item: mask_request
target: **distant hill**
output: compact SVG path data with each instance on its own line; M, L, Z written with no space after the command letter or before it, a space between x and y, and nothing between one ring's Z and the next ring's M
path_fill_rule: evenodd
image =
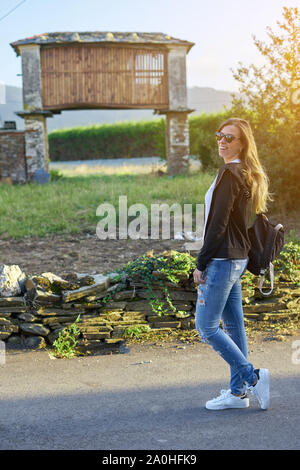
M232 94L236 96L239 94L228 91L222 91L207 87L193 87L187 89L188 97L188 104L189 108L197 110L194 114L204 112L210 113L222 111L224 108L224 106L230 107L232 100Z
M52 118L47 119L47 127L49 131L66 127L70 127L100 123L112 123L118 121L149 119L156 117L151 110L81 110L76 111L63 111L60 115L56 115ZM194 115L203 112L208 112L208 113L221 111L226 106L230 106L232 99L232 92L216 90L212 88L204 87L193 87L188 89L188 107L195 110ZM17 129L24 129L24 121L15 114L16 111L21 111L23 108L22 88L6 85L5 88L6 104L0 104L0 128L4 120L15 120L17 124Z

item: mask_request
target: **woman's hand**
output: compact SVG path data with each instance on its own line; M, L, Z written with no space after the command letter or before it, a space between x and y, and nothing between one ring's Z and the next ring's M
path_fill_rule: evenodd
M195 284L203 284L206 282L207 276L204 280L203 277L203 272L198 270L197 267L194 271L193 275Z

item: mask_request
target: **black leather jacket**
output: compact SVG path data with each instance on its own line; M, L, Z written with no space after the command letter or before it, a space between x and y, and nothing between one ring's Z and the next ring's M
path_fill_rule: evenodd
M224 258L243 259L247 258L250 247L250 242L247 230L251 215L250 188L248 188L241 170L243 164L239 163L226 163L219 170L212 198L204 236L204 242L197 258L197 269L203 272L211 258Z

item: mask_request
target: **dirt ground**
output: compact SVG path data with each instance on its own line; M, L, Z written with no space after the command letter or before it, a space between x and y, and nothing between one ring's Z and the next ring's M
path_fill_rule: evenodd
M40 274L44 272L52 272L58 275L71 271L90 273L90 274L111 272L150 250L155 254L172 249L180 251L185 242L177 240L130 240L99 240L95 233L82 233L78 234L52 234L42 238L34 237L19 239L0 239L0 264L16 264L28 275ZM300 218L295 216L286 217L283 215L269 216L272 223L280 222L284 225L287 236L291 229L295 229L295 236L300 239Z
M1 255L0 264L17 264L25 274L31 275L40 274L43 272L52 272L58 275L68 272L77 271L75 272L95 274L111 272L119 268L124 264L151 250L156 254L169 249L180 250L185 241L169 240L99 240L96 235L82 233L74 235L50 235L44 238L31 237L20 240L0 240L0 249Z

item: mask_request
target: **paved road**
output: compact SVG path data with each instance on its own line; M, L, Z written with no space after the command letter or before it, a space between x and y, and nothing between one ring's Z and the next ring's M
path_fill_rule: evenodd
M95 166L99 165L110 166L138 165L149 165L157 163L162 163L165 161L160 159L160 157L144 157L142 158L124 158L102 159L86 160L70 161L66 161L50 162L50 169L55 169L59 170L63 167L69 167L67 168L75 167L79 165Z
M300 337L295 336L285 342L259 341L250 345L250 358L256 367L269 367L271 374L271 408L263 412L253 398L248 409L242 410L209 411L204 408L205 400L218 395L220 388L227 388L229 368L208 346L200 343L179 348L179 344L171 343L163 345L134 345L127 353L111 355L75 358L68 360L51 360L47 352L9 352L6 356L6 363L0 367L0 449L101 449L142 450L235 449L300 449L300 364L299 341ZM298 352L293 346L298 346Z

